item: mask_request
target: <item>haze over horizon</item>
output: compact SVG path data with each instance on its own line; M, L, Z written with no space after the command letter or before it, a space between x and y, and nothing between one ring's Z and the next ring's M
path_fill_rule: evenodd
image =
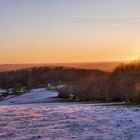
M0 64L11 64L34 63L54 63L99 62L128 61L137 59L140 55L140 9L139 7L140 1L138 0L95 0L30 0L0 0Z
M26 63L22 64L0 64L0 72L5 71L17 70L22 69L30 68L35 67L46 67L44 66L51 67L60 67L58 66L67 67L75 68L90 69L97 69L99 70L111 72L112 71L117 67L123 63L123 64L128 62L94 62L92 63L39 63L41 64L37 63L27 64L28 63L24 64Z

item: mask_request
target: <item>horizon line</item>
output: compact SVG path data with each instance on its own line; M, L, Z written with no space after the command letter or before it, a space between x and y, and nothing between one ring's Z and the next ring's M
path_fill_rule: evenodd
M39 64L78 64L91 63L118 63L129 62L138 61L136 60L120 60L116 61L98 61L84 62L85 61L81 62L51 62L53 63L50 62L46 63L48 62L44 63L41 63L43 62L39 63L37 62L36 64L35 62L31 63L26 62L24 63L0 63L0 65L26 65Z

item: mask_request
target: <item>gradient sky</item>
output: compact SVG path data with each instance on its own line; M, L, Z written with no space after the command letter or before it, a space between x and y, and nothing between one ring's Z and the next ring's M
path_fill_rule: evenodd
M140 55L140 0L0 0L0 63L46 63L79 62L85 62L108 61L128 60L137 59Z

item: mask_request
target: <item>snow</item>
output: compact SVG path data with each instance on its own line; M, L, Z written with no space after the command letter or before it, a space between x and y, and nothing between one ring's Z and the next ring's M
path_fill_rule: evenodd
M6 91L7 90L1 89L0 88L0 93L5 93Z
M129 140L127 139L135 140L139 140L140 136L140 109L136 107L114 106L103 106L88 104L81 104L51 103L46 104L37 104L15 105L0 105L0 139L7 140L38 140L38 139L45 140L72 140L70 139L79 140L123 140Z
M63 85L58 85L57 87L58 89L62 89L66 87L66 85L62 84Z
M48 85L48 89L53 90L58 89L62 89L66 87L66 85L64 84L60 84L56 86L52 85L54 84L49 83Z
M14 98L12 97L17 97L14 95L9 95L5 97L4 96L4 100Z
M36 89L32 89L31 92L39 92L46 91L48 89L46 88L34 88Z
M59 94L57 92L44 89L33 89L31 92L0 102L0 140L61 140L112 140L139 140L140 136L140 108L136 106L130 106L122 105L119 103L115 105L112 103L98 103L94 104L70 103L50 103L51 97L55 97Z
M31 90L31 92L23 94L19 96L13 97L15 98L10 98L10 100L8 95L7 99L8 97L8 100L1 101L0 104L1 105L8 105L21 104L38 103L47 102L51 101L51 97L57 97L58 93L54 91L50 91L45 89L47 88L41 88L39 89L35 89Z

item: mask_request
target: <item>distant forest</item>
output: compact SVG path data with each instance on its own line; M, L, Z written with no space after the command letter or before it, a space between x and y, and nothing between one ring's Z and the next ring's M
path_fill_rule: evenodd
M86 77L88 77L92 75L100 76L105 74L105 72L97 70L78 69L65 67L32 67L34 68L30 68L18 70L6 72L0 72L0 87L4 89L18 87L26 87L30 89L33 88L41 86L45 86L49 83L59 83L57 84L66 83L73 83L77 82Z

